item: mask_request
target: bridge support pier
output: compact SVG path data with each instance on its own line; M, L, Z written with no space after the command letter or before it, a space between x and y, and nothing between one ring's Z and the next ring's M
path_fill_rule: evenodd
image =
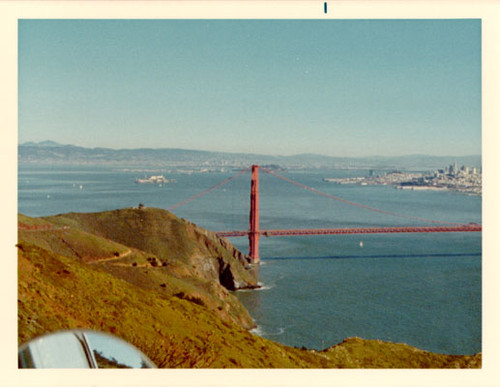
M252 165L251 189L250 206L250 225L248 237L249 237L249 255L253 263L258 263L260 259L259 256L259 240L260 236L259 221L259 190L258 165Z

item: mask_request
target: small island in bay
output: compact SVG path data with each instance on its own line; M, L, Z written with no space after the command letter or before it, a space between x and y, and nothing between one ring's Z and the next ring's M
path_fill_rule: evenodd
M162 175L155 175L153 176L141 178L137 178L136 181L137 184L157 184L159 185L176 182L176 180L174 179L168 179L166 178Z

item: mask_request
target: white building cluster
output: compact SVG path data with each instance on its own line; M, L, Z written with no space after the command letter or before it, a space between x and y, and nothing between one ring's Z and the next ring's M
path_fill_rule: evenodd
M444 170L437 170L432 177L424 177L426 185L429 185L451 189L461 192L472 194L482 195L482 175L481 170L475 167L462 166L458 168L456 162Z
M465 166L458 168L456 162L449 166L449 167L435 171L434 174L428 175L421 173L415 173L401 172L397 171L376 176L371 175L367 177L341 178L324 178L323 181L341 184L349 184L370 185L374 184L383 185L394 185L396 188L417 190L430 189L441 190L446 189L473 195L482 195L482 175L481 170L475 167L472 168Z
M470 175L475 176L481 175L481 172L479 168L473 167L471 168L467 166L461 166L459 169L455 161L453 164L443 170L442 169L435 172L435 177L443 175L446 175L454 177L462 177Z

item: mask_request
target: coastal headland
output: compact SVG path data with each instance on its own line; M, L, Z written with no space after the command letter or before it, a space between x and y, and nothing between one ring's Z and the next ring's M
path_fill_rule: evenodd
M480 368L483 360L480 353L472 356L430 353L404 344L354 338L348 338L323 350L290 347L265 339L250 332L256 324L232 291L258 287L258 266L252 265L247 257L222 238L164 210L141 206L97 213L70 213L40 218L34 218L19 214L18 221L18 339L20 344L43 334L63 329L88 328L114 334L136 345L161 368Z

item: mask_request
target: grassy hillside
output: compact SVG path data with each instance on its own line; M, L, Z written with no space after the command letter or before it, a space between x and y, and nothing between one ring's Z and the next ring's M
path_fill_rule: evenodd
M187 277L196 277L222 281L224 286L229 289L252 287L257 285L256 279L249 270L249 260L228 242L218 237L215 233L202 229L187 221L179 218L167 211L151 208L145 208L139 209L129 208L126 209L96 213L71 213L47 218L45 219L60 226L74 227L133 248L152 254L160 260L176 266L178 275L182 274ZM224 268L230 266L233 278L228 280L223 274Z
M44 249L98 267L119 278L144 289L159 292L166 297L175 295L196 300L215 312L225 321L234 321L246 328L254 328L254 322L238 300L227 290L242 287L255 287L257 282L245 257L226 241L221 241L217 236L175 216L165 210L145 209L128 209L88 214L67 214L41 219L35 219L20 215L19 220L19 241L26 241Z
M481 367L481 356L456 356L432 354L406 345L354 338L321 352L289 347L264 339L249 332L252 322L247 312L227 288L221 285L218 276L202 277L213 273L217 265L227 264L247 273L250 269L242 256L227 247L228 243L164 211L152 209L128 209L96 214L70 214L42 219L19 216L18 266L18 341L22 343L39 335L61 329L90 328L114 334L137 346L160 367L215 368L338 368ZM191 267L201 261L205 258L206 268ZM176 245L169 244L177 238ZM187 243L181 246L179 239Z

